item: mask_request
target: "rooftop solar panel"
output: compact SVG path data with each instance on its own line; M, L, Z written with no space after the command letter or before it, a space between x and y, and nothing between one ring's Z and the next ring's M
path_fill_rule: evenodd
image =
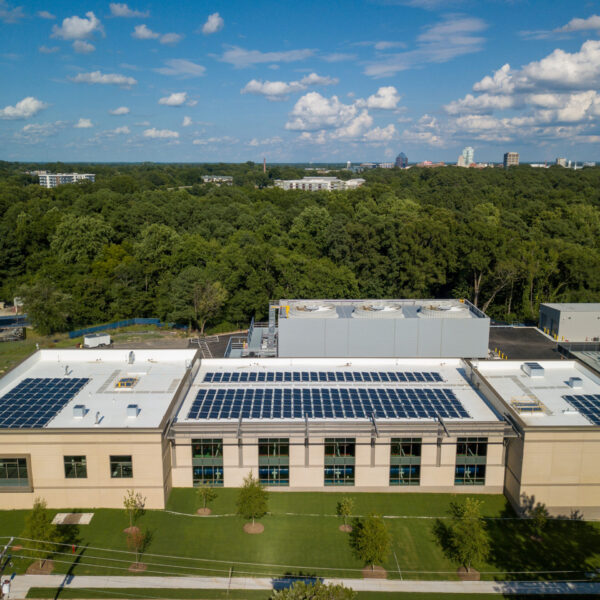
M6 394L0 398L0 428L42 428L69 403L90 379L84 378L26 378Z
M396 419L452 418L465 419L471 417L451 389L435 389L423 390L400 388L329 388L316 387L312 388L228 388L226 394L224 389L200 389L197 394L187 415L187 419L230 419L249 418L258 419L301 418L361 418Z
M600 425L600 394L582 394L580 395L569 395L563 396L564 399L594 425Z

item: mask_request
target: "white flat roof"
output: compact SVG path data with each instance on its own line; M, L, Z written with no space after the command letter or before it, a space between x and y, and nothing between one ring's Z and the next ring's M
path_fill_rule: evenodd
M530 377L522 369L523 363L532 361L479 361L477 369L510 407L512 401L524 401L528 399L541 402L544 411L530 414L512 409L527 426L594 426L592 422L575 409L563 396L600 394L600 379L590 371L575 361L562 360L560 361L536 361L544 370L543 377ZM571 377L579 378L581 387L573 388L568 384Z
M44 429L61 428L154 428L159 426L188 367L193 360L197 350L173 349L152 350L82 349L52 350L39 351L0 380L0 399L17 386L29 378L73 379L78 378L89 380L52 419L43 425ZM123 378L137 379L132 388L117 388L116 383ZM85 405L85 415L79 418L74 417L74 405ZM129 404L137 404L137 417L128 417L127 408ZM134 364L129 364L130 352L134 355ZM95 424L97 412L99 423Z
M569 312L600 312L600 303L544 303L540 306L546 306L560 311Z
M242 358L238 359L203 359L192 384L178 412L176 422L200 424L203 418L189 418L190 411L199 392L203 390L264 389L305 389L309 388L348 389L440 390L449 390L461 404L468 414L468 418L444 418L448 423L481 422L499 422L499 417L466 378L464 361L457 359L383 359L277 358ZM220 382L204 381L207 373L260 373L264 374L277 372L308 373L313 372L341 374L348 373L435 373L439 374L441 381L339 381L268 381ZM381 419L377 416L377 420L400 422L435 422L433 417ZM260 422L285 421L290 419L243 418L248 421ZM315 420L340 421L340 417L316 419ZM347 422L360 421L359 417L346 418ZM226 418L225 422L237 422L237 418Z

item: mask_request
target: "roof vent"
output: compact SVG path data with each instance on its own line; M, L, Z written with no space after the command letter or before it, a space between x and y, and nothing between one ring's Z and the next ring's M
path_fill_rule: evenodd
M540 378L544 377L544 369L539 363L535 362L526 362L522 364L522 369L526 375L532 378Z
M135 353L132 351L131 350L128 356L128 364L134 364L135 360Z
M572 388L577 389L581 389L583 386L583 382L582 378L578 377L570 377L568 383L568 385Z
M127 417L130 418L135 418L139 415L140 410L137 404L129 404L127 407Z
M85 405L81 404L80 404L73 406L73 416L74 418L78 418L80 419L84 417L87 411Z

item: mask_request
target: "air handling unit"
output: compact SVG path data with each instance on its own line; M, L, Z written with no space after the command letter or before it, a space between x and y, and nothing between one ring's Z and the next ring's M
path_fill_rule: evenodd
M466 300L281 300L279 304L278 357L351 357L355 356L391 358L395 357L452 358L486 358L488 347L490 319Z

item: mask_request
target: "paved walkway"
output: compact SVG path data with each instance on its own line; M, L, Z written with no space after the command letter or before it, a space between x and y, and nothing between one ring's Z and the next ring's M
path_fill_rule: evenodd
M31 587L58 587L86 589L128 588L163 589L227 589L264 590L287 587L291 580L266 578L251 578L187 577L113 576L74 576L67 578L63 575L18 575L12 580L10 600L24 599ZM476 582L352 579L324 579L325 583L340 583L357 591L402 592L460 593L565 594L600 595L600 582L504 582L484 581ZM85 599L85 591L80 596Z

